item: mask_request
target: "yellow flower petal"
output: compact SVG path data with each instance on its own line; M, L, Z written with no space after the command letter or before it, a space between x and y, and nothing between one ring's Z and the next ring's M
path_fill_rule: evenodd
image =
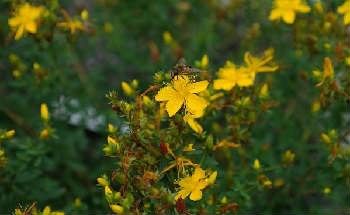
M285 11L283 15L283 19L287 24L291 24L294 23L295 17L295 12L291 11Z
M236 83L235 82L231 80L221 79L216 79L218 80L214 80L214 89L218 90L219 89L227 90L228 91L232 89L234 87Z
M205 178L205 171L199 167L196 167L194 172L192 176L193 180L199 180Z
M306 5L300 4L302 5L298 5L296 8L297 11L301 13L308 13L310 11L310 7Z
M276 20L280 18L281 17L281 13L280 10L276 9L275 9L273 10L272 10L269 16L269 20L272 20L270 21L275 20Z
M185 98L186 102L186 107L189 112L196 113L203 112L203 110L207 107L208 103L206 100L194 94L190 94Z
M160 89L156 96L155 95L155 100L158 101L167 101L171 99L171 98L176 96L177 92L171 87L170 86L166 86L166 87Z
M192 192L190 196L190 199L194 201L197 201L201 199L202 197L202 191L199 189L197 189L193 191Z
M205 90L207 87L209 83L208 81L198 81L200 82L196 82L188 85L188 88L191 93L198 93Z
M175 200L179 199L181 197L183 199L185 199L191 192L192 191L187 189L183 189L179 191L175 197Z
M176 114L183 104L184 102L184 98L179 95L176 95L172 97L171 100L169 100L166 104L166 109L169 115L169 117L171 117Z
M24 26L21 25L21 27L20 25L16 32L15 36L15 40L18 40L23 36L24 32Z
M14 18L10 18L8 21L9 26L13 28L20 24L21 21L19 17L12 17Z
M34 22L29 22L28 24L27 22L26 29L27 31L34 34L35 33L37 32L37 24Z
M183 118L184 121L197 133L202 133L203 129L201 125L193 118L194 117L190 115L192 114L186 114Z
M207 180L208 185L214 184L217 176L217 171L214 171L214 172L210 174L209 178Z

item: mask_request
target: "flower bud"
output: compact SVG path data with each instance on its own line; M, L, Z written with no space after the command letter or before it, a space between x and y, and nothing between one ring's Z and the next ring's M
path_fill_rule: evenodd
M114 213L119 214L123 214L124 212L124 208L121 206L117 204L112 204L114 205L110 205L110 207Z

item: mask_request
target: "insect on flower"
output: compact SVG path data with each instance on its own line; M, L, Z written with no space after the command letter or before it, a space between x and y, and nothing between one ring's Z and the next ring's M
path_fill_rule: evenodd
M198 69L186 64L186 62L184 58L181 58L178 62L171 70L171 80L172 80L176 77L178 77L182 75L190 76L192 77L197 73L199 73L203 71L199 69Z

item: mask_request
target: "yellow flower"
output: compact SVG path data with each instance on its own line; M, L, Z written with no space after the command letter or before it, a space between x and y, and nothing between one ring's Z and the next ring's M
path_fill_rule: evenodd
M40 109L41 117L44 122L47 122L49 119L49 113L48 108L46 103L42 103Z
M25 3L25 4L19 6L13 17L8 20L8 23L12 30L16 32L15 35L15 40L16 40L20 39L23 35L24 33L28 32L34 34L37 32L37 27L39 20L42 15L44 11L44 7L40 6L33 6L29 3Z
M219 70L218 75L219 78L216 80L214 80L214 89L222 89L228 91L232 89L235 85L237 85L241 87L251 86L253 84L255 77L255 73L249 73L245 67L236 68L236 67L232 62L228 61L227 61L225 66Z
M306 4L304 4L302 0L274 0L274 5L269 17L270 20L279 20L281 17L285 23L290 24L294 23L295 17L297 12L302 13L307 13L310 11L310 7Z
M334 78L334 71L332 63L330 58L328 57L326 57L324 58L323 73L321 82L316 85L317 86L321 86L324 82L327 79L332 81Z
M192 176L188 176L180 180L178 183L180 186L180 190L175 197L175 201L176 200L180 198L185 199L189 194L191 200L196 201L200 200L202 197L202 192L201 190L208 186L208 182L206 178L205 171L200 168L201 167L196 167L194 172Z
M342 5L337 8L337 12L340 14L344 14L344 19L343 21L345 25L346 25L350 24L350 0L346 0Z
M202 112L206 108L208 104L206 100L200 97L196 94L206 89L208 85L208 81L203 81L192 83L187 76L178 76L173 79L171 86L167 86L160 89L158 93L155 97L156 101L162 102L166 102L166 109L170 117L176 114L184 104L188 112L194 113L198 113Z
M69 29L71 34L75 34L78 31L82 31L84 30L84 26L82 22L80 20L72 19L66 11L62 11L63 15L64 16L66 20L65 22L61 22L57 23L57 26L60 27L67 29Z
M262 58L253 57L249 52L246 52L244 56L244 60L247 66L248 67L246 67L249 73L270 72L273 72L277 70L278 68L278 66L267 66L266 64L270 62L272 60L273 56L273 51L267 50Z

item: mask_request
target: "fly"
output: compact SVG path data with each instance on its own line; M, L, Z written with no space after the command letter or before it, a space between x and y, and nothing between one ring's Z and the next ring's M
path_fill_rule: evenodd
M194 68L191 66L186 64L184 59L182 57L177 64L171 69L171 80L172 80L176 77L183 75L189 76L193 76L197 73L201 72L201 70L196 68Z

